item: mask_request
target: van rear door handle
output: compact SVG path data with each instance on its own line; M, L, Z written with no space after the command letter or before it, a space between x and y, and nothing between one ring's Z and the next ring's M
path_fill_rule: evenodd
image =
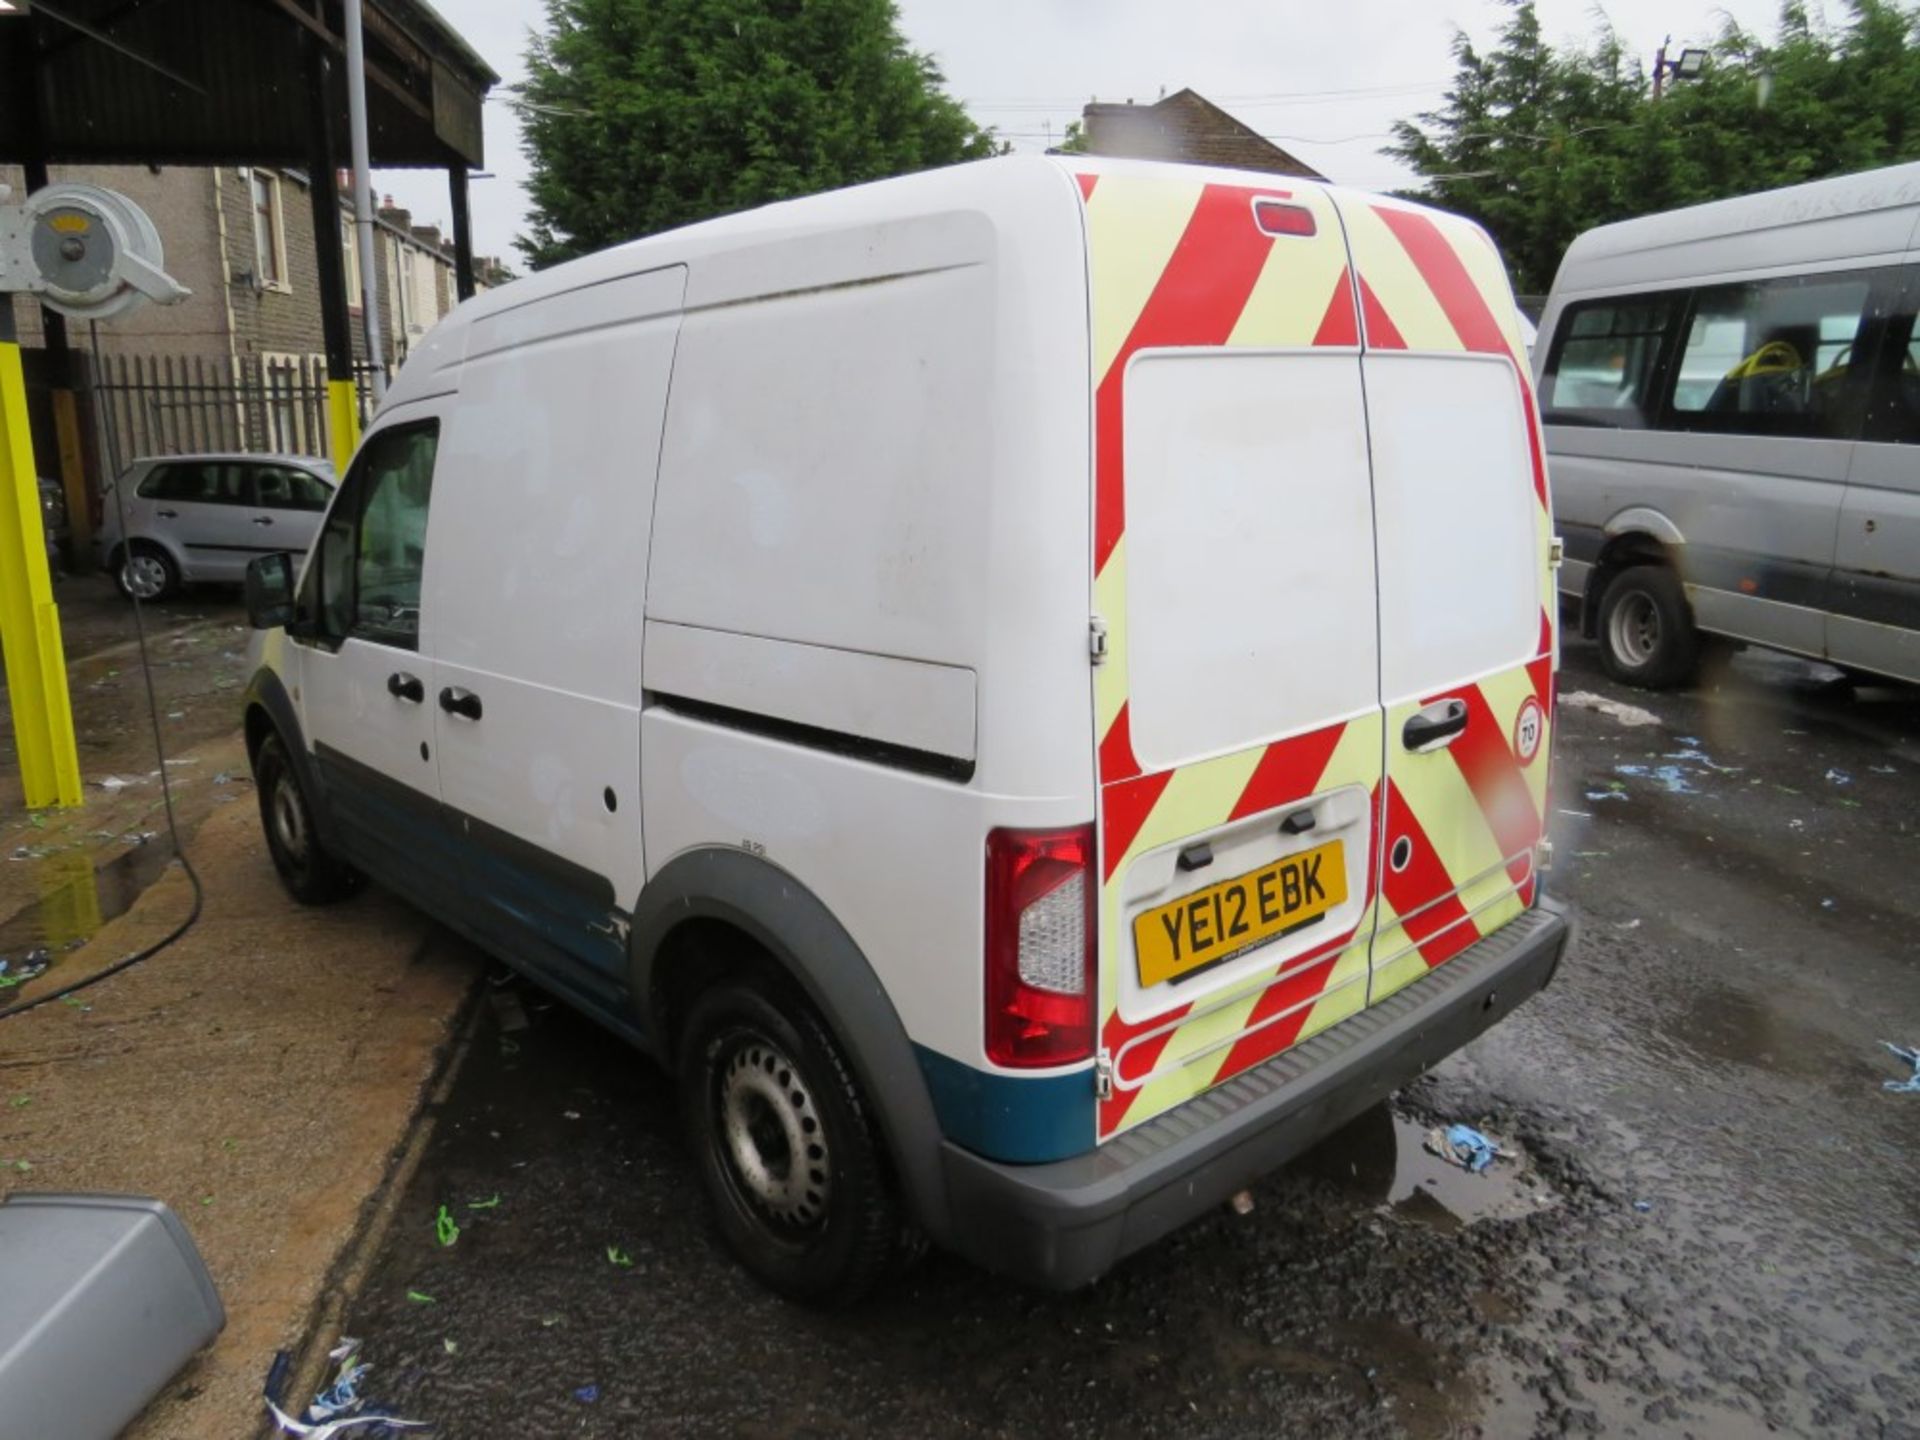
M1451 698L1427 706L1407 719L1403 728L1403 744L1407 750L1418 753L1438 749L1449 744L1468 727L1469 708L1463 699Z
M441 709L449 714L457 715L472 721L480 721L483 712L480 698L472 692L448 686L440 691L438 701Z
M417 704L424 702L425 691L423 684L418 678L404 672L395 672L388 677L387 690L391 696Z
M161 508L154 512L157 517L169 519L178 518L178 512L171 509Z
M253 517L251 523L260 526L269 526L275 523L271 516L262 515Z

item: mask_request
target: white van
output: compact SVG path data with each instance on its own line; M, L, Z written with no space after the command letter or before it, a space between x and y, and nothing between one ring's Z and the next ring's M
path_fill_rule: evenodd
M1920 335L1920 162L1685 209L1588 231L1567 250L1542 319L1539 387L1567 561L1560 576L1615 678L1652 687L1682 683L1694 672L1702 632L1824 659L1848 670L1920 682Z
M261 634L246 723L272 856L296 897L318 902L370 875L644 1048L677 1075L701 1173L731 1246L771 1286L819 1302L857 1295L915 1232L1025 1281L1071 1287L1240 1189L1471 1038L1547 983L1569 931L1539 892L1554 651L1547 492L1507 284L1492 245L1469 224L1391 200L1256 174L1069 158L1006 158L773 206L630 244L495 290L442 322L408 363L365 439L297 585L285 558L256 566L249 597Z

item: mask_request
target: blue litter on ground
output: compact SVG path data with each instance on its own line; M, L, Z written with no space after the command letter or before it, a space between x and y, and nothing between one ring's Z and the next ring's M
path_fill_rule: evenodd
M1648 1213L1653 1207L1651 1201L1643 1200L1637 1200L1633 1202L1634 1210L1641 1213Z
M1648 778L1659 784L1670 793L1681 794L1698 793L1690 782L1681 766L1672 764L1653 767L1635 764L1620 764L1613 767L1617 773L1640 778Z
M1882 1044L1900 1060L1912 1067L1913 1074L1904 1080L1882 1082L1884 1087L1889 1092L1920 1094L1920 1047L1903 1047L1883 1040Z
M1852 782L1852 776L1844 771L1831 767L1825 774L1825 779L1831 783L1840 786L1845 786Z
M1426 1147L1439 1157L1476 1174L1484 1172L1496 1158L1506 1154L1500 1145L1471 1126L1456 1123L1442 1130L1438 1129L1428 1132Z
M599 1387L591 1384L580 1388L574 1392L575 1398L584 1404L592 1404L598 1401L599 1395Z

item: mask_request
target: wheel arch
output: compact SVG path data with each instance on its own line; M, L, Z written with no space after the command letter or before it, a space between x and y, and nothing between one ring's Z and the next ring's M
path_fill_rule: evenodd
M268 665L257 668L246 690L243 712L243 729L250 771L256 764L260 747L270 735L277 734L282 741L307 800L323 843L333 843L333 829L327 795L307 746L297 711L281 675Z
M1588 639L1597 638L1600 601L1613 578L1625 569L1644 564L1657 564L1679 572L1680 531L1665 516L1651 510L1630 510L1608 522L1603 543L1589 570L1582 595L1581 634Z
M938 1240L950 1230L940 1154L941 1133L927 1085L904 1025L869 961L824 903L791 874L761 857L724 847L706 847L677 855L648 882L633 911L628 947L631 992L656 1055L671 1067L679 1027L693 996L711 982L739 972L740 952L726 953L726 945L748 944L808 997L844 1051L877 1118L903 1198L916 1221Z

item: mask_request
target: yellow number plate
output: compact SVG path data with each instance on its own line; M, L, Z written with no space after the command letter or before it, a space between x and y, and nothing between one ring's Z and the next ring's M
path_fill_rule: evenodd
M1288 857L1241 876L1218 883L1135 917L1134 932L1139 979L1143 988L1180 977L1267 943L1314 920L1343 902L1347 895L1343 843L1336 840Z

